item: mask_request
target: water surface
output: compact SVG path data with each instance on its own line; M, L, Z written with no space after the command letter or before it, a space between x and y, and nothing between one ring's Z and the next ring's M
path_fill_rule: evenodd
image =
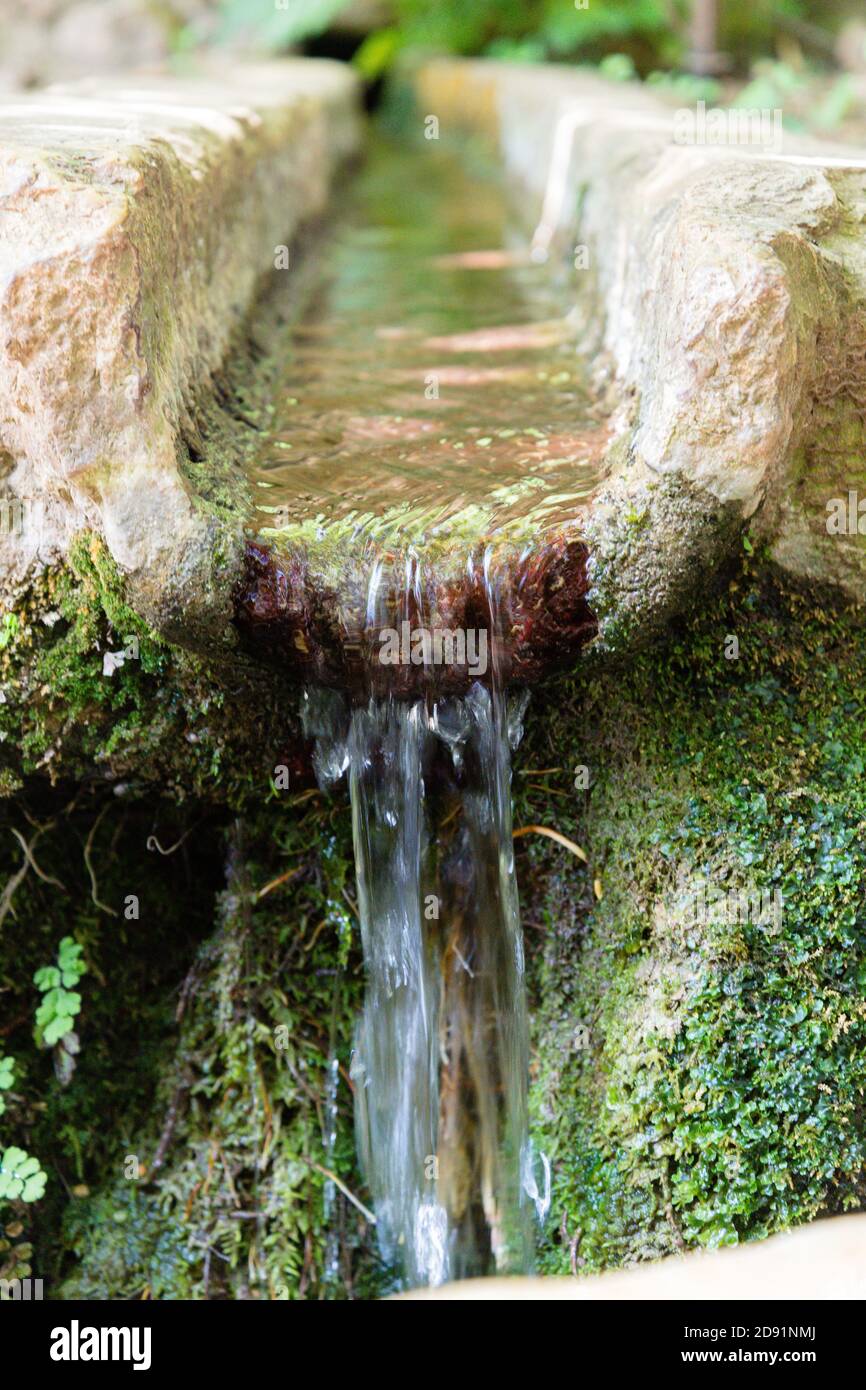
M376 140L323 251L320 284L307 315L293 332L270 430L251 470L255 502L252 531L285 547L346 557L411 545L440 553L458 544L540 539L575 524L598 484L608 431L589 395L568 312L568 288L553 285L550 268L531 264L525 235L515 233L503 190L427 142L411 149L386 143Z

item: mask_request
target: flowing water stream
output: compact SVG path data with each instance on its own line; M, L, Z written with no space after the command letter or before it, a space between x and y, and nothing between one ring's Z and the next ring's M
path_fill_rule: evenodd
M523 951L512 840L511 755L521 735L529 651L558 613L572 640L591 631L591 615L567 589L580 567L580 513L598 485L607 429L587 390L560 287L528 259L528 237L513 230L501 189L436 151L375 148L324 255L319 293L292 340L271 430L250 473L257 506L251 529L252 567L244 603L249 630L266 644L275 642L306 671L304 721L320 783L329 787L348 772L367 995L352 1061L358 1145L384 1254L415 1285L532 1266L533 1224L546 1208L550 1174L530 1145L527 1116L528 1040Z
M519 740L526 695L505 697L495 677L489 686L475 681L466 694L428 702L374 697L349 711L332 692L311 689L305 696L305 727L315 741L318 780L328 786L348 768L361 928L369 988L353 1059L358 1147L374 1203L383 1254L404 1267L409 1284L425 1284L497 1270L525 1270L531 1262L530 1200L537 1193L527 1130L528 1049L522 944L511 832L510 755Z

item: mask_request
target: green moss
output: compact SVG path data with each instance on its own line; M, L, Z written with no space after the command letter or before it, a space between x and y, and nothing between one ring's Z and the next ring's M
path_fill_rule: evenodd
M172 1060L163 1068L151 1117L116 1148L114 1179L96 1200L71 1209L66 1236L82 1263L64 1291L69 1297L244 1297L278 1299L356 1294L379 1287L375 1260L369 1253L369 1227L339 1192L330 1215L326 1209L324 1168L335 1172L350 1189L358 1187L347 1076L353 1021L360 991L359 963L351 948L353 914L343 892L350 866L348 817L343 809L334 812L318 796L304 815L265 816L229 831L229 883L217 902L218 927L193 958L181 994L180 1021ZM332 1150L327 1147L327 1074L330 1055L337 1057L343 1072L337 1091L337 1138ZM131 1178L120 1173L124 1153L134 1155L142 1176ZM294 887L261 893L275 877L289 873ZM327 1245L330 1229L340 1273L328 1273ZM321 860L312 851L317 842L327 847Z
M327 1208L324 1167L334 1171L350 1191L364 1193L355 1165L349 1069L352 1030L361 988L351 891L350 827L347 807L301 793L283 808L267 803L240 822L193 803L186 810L81 791L70 801L41 789L0 809L0 869L5 879L20 867L21 852L9 828L31 838L36 824L44 829L31 848L44 878L31 871L19 884L0 934L0 987L4 1000L4 1055L14 1061L14 1087L6 1091L0 1142L17 1143L36 1155L49 1178L44 1199L1 1214L17 1233L15 1247L0 1248L0 1270L26 1242L33 1247L32 1265L53 1297L292 1298L371 1293L383 1286L367 1223L339 1191ZM74 935L87 961L76 1028L80 1045L71 1074L59 1065L59 1051L38 1046L32 1027L40 996L32 975L56 956L58 941ZM327 1146L327 1075L332 1054L340 1063L335 1144ZM144 848L151 833L165 846L183 842L177 853L165 855ZM327 1273L329 1232L339 1272ZM126 916L130 893L138 899L138 917ZM95 887L81 850L89 842Z
M536 1123L554 1161L556 1216L544 1256L545 1267L599 1269L682 1248L754 1239L812 1217L862 1204L866 1155L866 931L865 636L854 616L745 573L698 617L679 626L669 642L627 668L566 680L537 703L520 763L561 772L517 777L517 822L553 824L578 841L590 855L588 870L541 839L524 852L519 868L527 917L546 932L535 958ZM718 920L700 920L688 897L696 881L726 892L781 893L781 919L756 922L756 913L717 912ZM589 792L572 791L570 770L579 763L592 769ZM739 658L724 658L726 636L739 636Z
M6 786L26 785L0 807L0 853L8 878L23 868L22 835L46 878L26 872L0 930L0 988L11 1027L3 1049L16 1065L2 1135L39 1157L49 1185L15 1241L35 1251L26 1261L57 1290L99 1297L315 1297L385 1288L369 1226L344 1196L326 1213L324 1166L366 1201L355 1165L349 1086L340 1080L335 1150L323 1144L330 1049L347 1070L360 984L347 808L303 792L284 808L268 787L291 727L290 704L239 667L244 704L129 615L117 575L90 541L75 550L75 570L46 575L0 630L0 672L38 700L0 707L0 727L30 744L23 768L9 760ZM866 783L866 638L853 614L757 575L758 556L744 555L745 570L662 643L627 666L585 667L537 692L515 773L516 824L548 824L574 838L590 855L588 867L540 836L517 841L534 1004L533 1100L536 1136L554 1162L554 1214L540 1252L545 1270L598 1269L698 1246L754 1239L817 1215L862 1205L866 1146ZM32 1040L36 972L69 934L85 948L79 1054L71 1079ZM695 880L729 891L781 893L780 920L696 919L688 907ZM142 656L104 678L101 661L134 634ZM116 777L125 764L138 770L120 798L92 778L96 766ZM31 773L49 748L57 791ZM339 1275L328 1275L328 1232L337 1231ZM72 792L55 768L91 768ZM127 921L121 908L130 892L141 898L141 920ZM574 768L590 768L590 790L574 790ZM166 856L145 849L150 835L177 852ZM225 803L243 805L243 826L230 819Z
M82 596L86 598L86 610L91 616L100 610L115 633L131 634L139 639L141 669L147 673L163 674L167 646L161 639L126 601L124 579L110 555L105 544L95 533L85 532L78 535L70 545L69 560L72 572L78 582L75 588L75 597L80 600Z
M296 696L283 682L254 668L237 655L230 669L162 641L126 602L123 580L102 542L90 533L79 536L70 549L70 564L40 574L0 624L0 786L13 791L27 775L47 773L52 780L85 780L98 776L132 780L136 787L158 786L163 795L206 797L236 805L266 789L281 749L297 737ZM115 653L114 669L106 672L105 653Z
M0 927L0 993L3 999L3 1052L15 1060L14 1087L7 1092L0 1141L17 1143L37 1156L49 1178L45 1196L30 1209L13 1214L25 1224L34 1247L33 1267L55 1293L65 1254L58 1237L67 1207L80 1205L115 1158L117 1144L150 1118L155 1084L172 1037L173 991L199 941L211 927L213 891L219 887L221 866L209 834L174 810L84 787L52 790L43 784L30 784L24 792L0 805L0 876L11 895L4 899ZM56 959L60 941L71 934L82 948L87 971L79 986L81 1009L75 1025L80 1052L46 1046L34 1023L41 996L33 975ZM171 845L187 831L191 832L184 855L164 857L145 848L149 834ZM184 893L190 871L195 873L200 892ZM131 894L137 899L138 917L127 916ZM28 844L35 868L27 865L21 841ZM10 1210L4 1206L2 1222L10 1222Z

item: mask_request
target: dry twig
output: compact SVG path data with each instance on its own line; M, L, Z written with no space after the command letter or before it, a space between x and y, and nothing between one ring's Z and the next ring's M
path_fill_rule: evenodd
M556 830L543 826L532 824L513 830L513 839L534 833L547 837L560 844L585 863L588 863L588 857L584 850L575 842Z

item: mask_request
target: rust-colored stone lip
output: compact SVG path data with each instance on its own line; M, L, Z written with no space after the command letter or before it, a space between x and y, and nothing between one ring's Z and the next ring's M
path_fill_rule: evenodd
M368 576L348 574L338 587L331 587L313 572L304 555L288 556L261 542L247 542L244 573L235 595L235 624L248 654L298 680L344 690L359 699L369 692L405 698L427 692L439 695L459 694L476 679L489 680L494 672L501 684L533 684L546 673L567 666L594 636L598 625L588 603L587 546L583 541L561 536L497 569L490 579L480 566L453 567L439 575L430 573L422 586L379 585L375 621L368 617ZM418 631L453 638L454 651L444 642L446 658L424 663ZM392 661L383 656L389 641L402 641L402 656Z

